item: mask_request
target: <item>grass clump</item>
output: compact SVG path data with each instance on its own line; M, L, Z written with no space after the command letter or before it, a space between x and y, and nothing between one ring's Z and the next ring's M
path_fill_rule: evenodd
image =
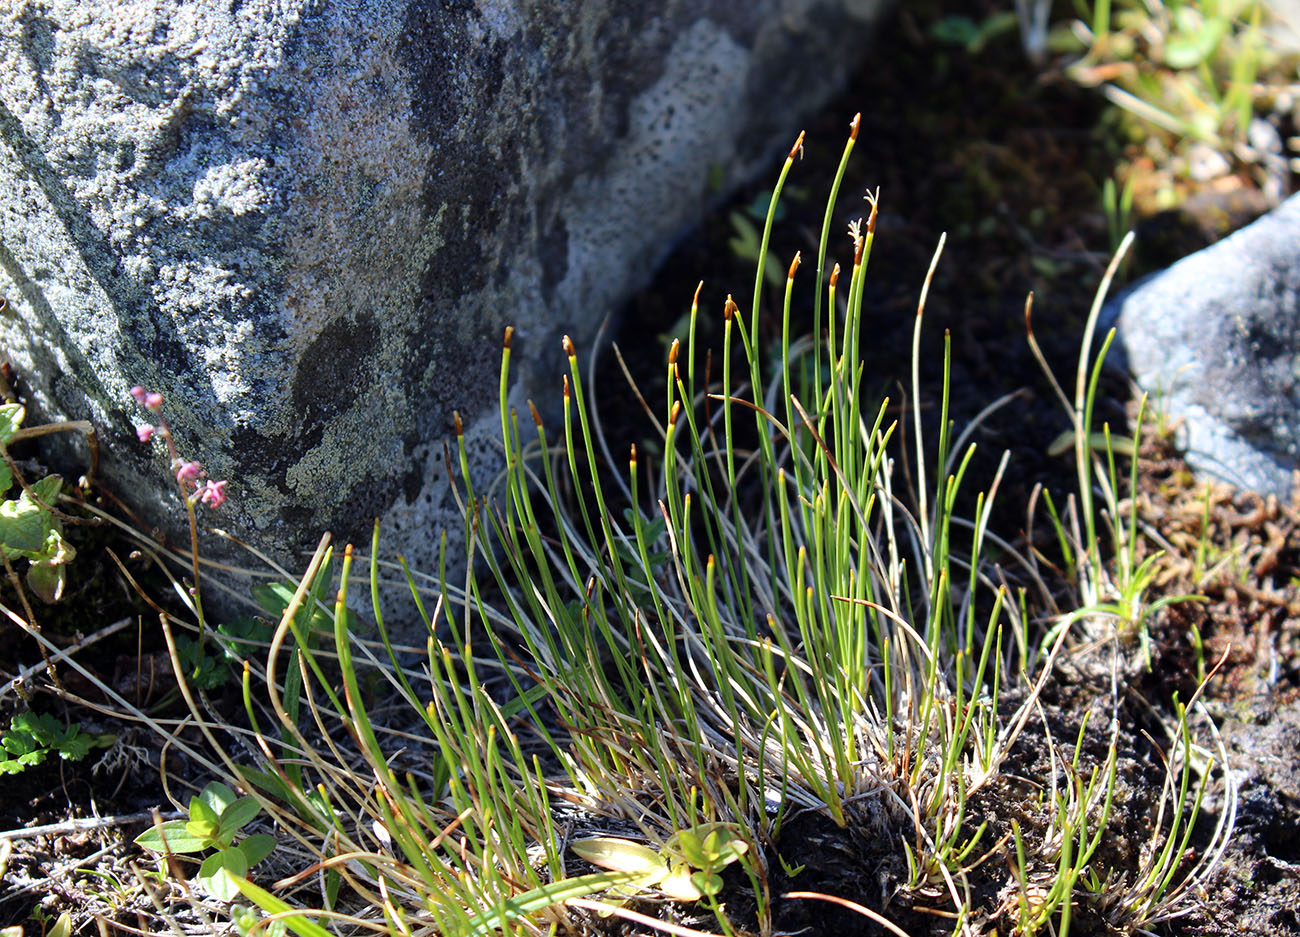
M221 775L277 821L281 856L306 860L270 891L224 865L224 875L256 908L233 911L240 932L285 927L303 936L357 928L393 934L596 933L611 916L674 933L777 934L791 905L813 900L849 909L889 932L1064 933L1080 918L1131 933L1188 910L1232 827L1226 810L1200 860L1188 860L1197 811L1213 780L1232 798L1221 755L1209 757L1193 734L1195 700L1169 723L1164 790L1140 858L1124 866L1105 842L1117 807L1123 623L1143 620L1142 575L1121 559L1136 530L1121 524L1113 456L1089 446L1097 375L1086 337L1072 414L1080 491L1051 515L1080 608L1057 608L1050 628L1033 611L1058 597L1039 563L988 529L1005 456L986 494L964 495L973 448L948 420L948 360L922 361L921 338L932 264L914 318L909 447L886 399L870 405L863 394L863 287L875 235L876 195L849 231L852 262L845 269L830 259L832 218L859 124L856 118L830 193L816 261L812 337L796 335L792 310L801 256L788 263L774 367L760 339L760 307L774 217L803 136L788 153L764 220L750 310L727 298L716 365L697 354L698 291L681 341L671 345L662 404L646 407L654 438L617 459L611 453L573 342L566 338L562 428L552 432L534 407L523 418L507 403L513 331L504 333L499 408L506 469L488 484L472 477L456 418L468 562L426 577L399 567L429 634L423 648L395 645L385 628L378 529L369 553L372 634L351 607L353 547L336 557L327 536L295 590L277 593L281 612L264 661L244 664L245 729L230 728L248 758L221 753ZM804 886L792 844L813 817L848 838L873 841L882 872L879 894L833 894ZM1087 716L1068 733L1043 718L1043 695L1064 659L1103 645L1112 659L1088 705L1111 714L1098 746ZM942 372L937 427L922 415L922 369ZM1046 778L1026 790L1010 765L1039 750ZM188 671L164 618L184 695L204 728L205 701L183 685ZM1116 579L1098 533L1109 525L1120 560ZM405 715L371 715L394 696L409 704Z

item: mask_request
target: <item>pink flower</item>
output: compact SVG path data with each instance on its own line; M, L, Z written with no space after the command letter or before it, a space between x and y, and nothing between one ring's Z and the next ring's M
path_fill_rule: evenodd
M151 392L146 394L144 401L144 406L148 409L158 412L161 411L163 403L163 394L156 392Z
M154 434L155 429L152 425L144 424L136 429L138 438L141 443L145 443L149 442Z
M183 486L187 484L194 484L197 488L197 480L203 473L201 463L194 461L188 461L178 460L175 466L176 476L177 482Z
M227 500L224 490L227 480L215 481L208 479L200 495L200 500L204 503L209 505L214 510Z
M146 392L144 388L139 385L135 385L130 389L129 394L139 404L143 406L145 402Z

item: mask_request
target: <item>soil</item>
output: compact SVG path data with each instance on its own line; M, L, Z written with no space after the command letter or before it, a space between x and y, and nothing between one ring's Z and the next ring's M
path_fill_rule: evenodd
M998 496L992 527L1007 540L1025 542L1027 504L1038 484L1062 495L1074 487L1072 462L1048 451L1068 424L1025 340L1025 296L1033 291L1034 331L1057 375L1072 377L1084 318L1110 254L1099 189L1126 150L1098 94L1028 66L1011 35L977 55L929 36L929 25L954 10L979 19L995 4L907 3L874 41L877 50L846 91L808 124L803 158L792 174L772 250L785 263L796 249L814 257L825 196L853 114L862 112L861 130L832 231L832 252L844 257L848 240L834 240L869 207L852 195L880 187L881 206L867 287L870 389L899 401L906 386L918 292L941 232L948 238L925 310L925 362L941 361L945 333L951 337L952 418L962 427L1001 395L1018 395L977 430L972 478L990 480L1004 450L1012 465ZM1057 738L1075 738L1086 712L1102 707L1083 735L1081 766L1085 773L1105 760L1110 716L1120 719L1116 821L1102 849L1112 866L1134 868L1150 835L1150 808L1163 779L1159 723L1169 720L1172 693L1189 700L1204 672L1214 671L1201 699L1216 723L1240 792L1234 832L1215 876L1191 897L1187 915L1153 926L1158 935L1300 934L1300 499L1284 503L1194 477L1172 443L1172 428L1149 423L1141 439L1139 485L1126 503L1147 528L1149 549L1165 548L1151 598L1196 593L1208 600L1171 604L1151 621L1149 666L1131 662L1118 699L1084 651L1067 659L1042 708ZM20 925L34 935L66 909L85 933L92 914L123 928L155 933L168 927L129 867L141 855L130 844L153 808L172 809L158 769L165 758L172 796L188 800L185 783L202 786L202 771L144 729L114 722L114 703L63 666L64 695L39 690L34 706L118 739L80 762L49 761L5 779L0 831L63 823L48 834L15 838L0 902L0 926ZM133 622L76 659L159 720L185 718L171 686L155 613L129 580L144 572L108 534L73 530L88 588L62 608L41 612L44 634L62 647L122 617ZM758 180L683 240L651 285L622 311L618 344L645 397L655 399L667 349L701 277L702 343L717 343L723 300L731 292L744 307L753 282L752 261L731 251L735 214L765 203L768 180ZM846 897L890 917L914 937L952 933L951 903L942 888L901 900L898 887L908 874L896 841L809 813L790 819L777 846L783 867L772 894L799 891ZM965 824L989 823L985 842L1003 842L971 876L978 916L996 933L1009 933L1007 836L1053 768L1039 736L1025 735L996 783L976 797ZM1173 261L1225 232L1205 218L1244 204L1247 214L1265 209L1248 167L1192 196L1195 213L1140 217L1136 252L1123 273L1129 279ZM815 899L776 899L774 932L872 936L886 932L853 910ZM639 407L607 351L598 381L614 452L644 435ZM39 660L30 637L8 624L0 626L0 667L10 674ZM1118 427L1132 418L1128 381L1114 373L1105 379L1102 416ZM1209 797L1192 835L1193 853L1204 849L1229 804ZM1069 932L1085 937L1112 933L1098 908L1080 905ZM708 931L712 917L652 906L646 910ZM744 881L728 877L730 910L744 920ZM230 688L212 694L218 712L241 705ZM938 399L941 374L924 373L926 401ZM642 934L619 923L590 921L592 929ZM16 710L18 693L0 701L6 717ZM165 583L145 583L145 594L164 595ZM17 608L6 584L3 603Z

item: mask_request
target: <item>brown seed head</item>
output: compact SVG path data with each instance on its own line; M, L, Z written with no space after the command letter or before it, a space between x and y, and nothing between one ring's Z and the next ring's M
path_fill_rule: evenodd
M463 425L459 411L453 411L453 417L454 429L457 436L459 437L463 435Z
M837 285L838 280L840 273L840 266L837 262L833 268L830 277L829 283L831 288L834 289Z
M698 307L699 298L703 285L703 280L701 280L697 286L692 302L692 308L694 309Z
M530 398L527 402L531 415L536 427L541 428L542 426L542 420L540 415L532 400Z
M802 130L791 149L787 158L789 160L793 160L798 155L802 159L802 151L805 134Z
M724 305L724 319L729 322L734 314L738 314L739 310L731 295L729 294Z
M634 442L630 447L630 452L629 463L632 469L635 470L637 463L637 450Z
M668 353L668 362L670 367L676 364L679 352L680 345L680 341L678 338L674 338Z
M569 335L563 335L562 344L565 352L568 357L572 358L576 357L576 349Z
M503 344L505 349L510 349L514 332L515 331L513 326L506 326L504 333L504 337Z
M861 114L857 112L851 122L850 127L851 132L850 137L850 141L856 141L860 126Z
M669 427L674 427L680 415L681 409L681 401L675 401L669 419Z
M793 258L788 271L788 280L793 280L794 277L801 263L801 252L797 251Z

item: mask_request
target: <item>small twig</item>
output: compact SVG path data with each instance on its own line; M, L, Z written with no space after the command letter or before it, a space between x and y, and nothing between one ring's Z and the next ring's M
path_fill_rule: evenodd
M54 657L57 661L80 651L104 638L113 634L132 623L133 619L128 617L113 623L95 632L69 647L55 651ZM36 664L24 669L8 684L0 688L0 701L11 691L19 692L17 688L25 683L30 678L49 664Z
M7 555L0 551L0 558L9 581L17 594L32 631L39 634L40 629L26 593ZM55 686L62 690L62 685L57 675L52 661L44 644L39 644L45 668Z
M24 439L37 437L58 432L72 431L81 432L86 439L90 454L90 464L86 478L93 479L98 469L99 457L99 448L96 430L91 422L86 420L75 420L73 421L64 421L19 429L10 439L10 443Z
M26 839L40 836L68 834L81 831L100 829L151 820L153 816L153 811L143 811L131 814L103 817L78 818L41 826L0 831L0 840L9 840ZM183 811L171 811L161 815L166 819L178 819L185 815Z

